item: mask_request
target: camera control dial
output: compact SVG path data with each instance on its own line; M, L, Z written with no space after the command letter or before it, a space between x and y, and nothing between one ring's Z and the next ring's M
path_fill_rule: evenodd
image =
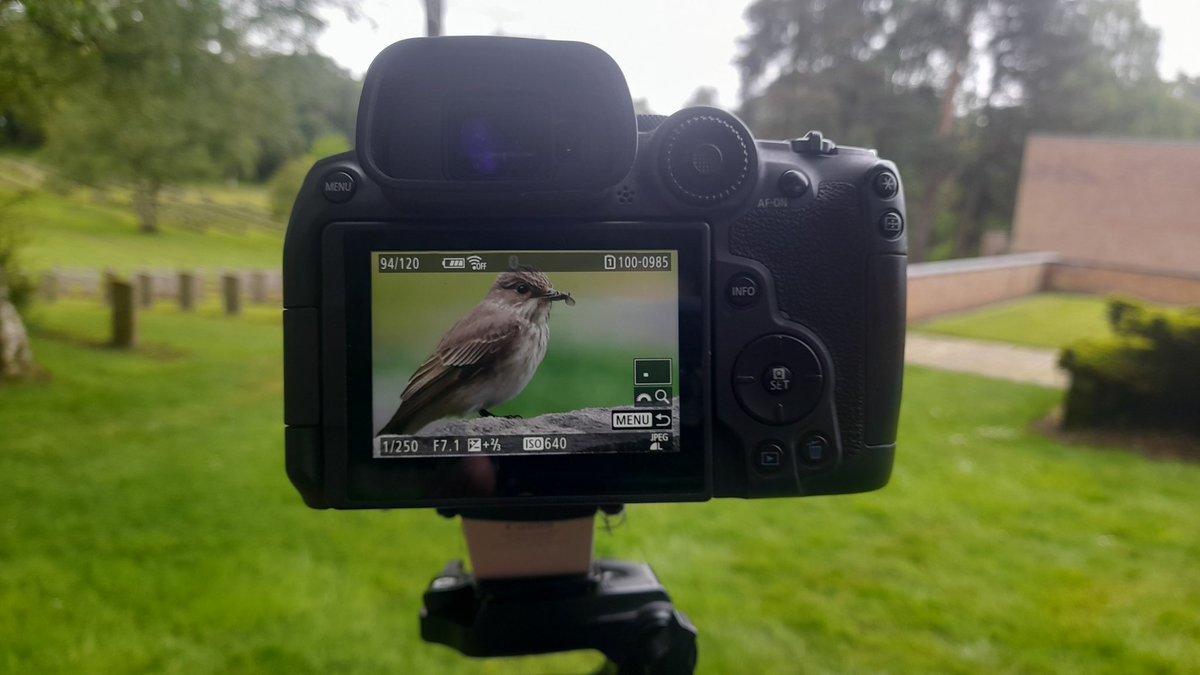
M693 113L689 116L667 121L663 126L666 136L659 153L659 162L664 182L675 196L686 203L699 206L713 205L730 198L745 186L750 176L752 152L752 144L747 133L736 124L715 114Z
M742 407L749 415L767 424L782 425L796 422L808 415L820 400L823 389L824 378L820 362L813 349L799 339L789 335L775 334L758 338L745 347L734 362L733 381L735 394Z

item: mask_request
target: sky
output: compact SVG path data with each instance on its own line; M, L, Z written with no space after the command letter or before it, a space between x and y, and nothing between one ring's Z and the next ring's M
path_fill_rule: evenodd
M506 35L590 42L609 53L623 69L634 99L645 98L654 112L668 114L683 106L699 86L714 87L718 92L717 104L730 109L739 105L739 77L735 64L738 39L748 32L741 15L748 2L717 0L591 0L583 3L564 0L445 0L444 30L447 35ZM329 14L330 27L318 41L318 48L360 77L376 54L392 42L425 34L423 0L362 0L362 18L351 23L341 14ZM1200 25L1200 3L1196 0L1141 0L1145 20L1162 32L1160 73L1171 80L1179 72L1200 76L1200 42L1194 33Z

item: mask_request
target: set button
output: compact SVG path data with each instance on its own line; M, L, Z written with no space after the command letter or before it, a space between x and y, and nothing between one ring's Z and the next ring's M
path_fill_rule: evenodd
M777 334L759 338L745 347L735 361L733 371L733 387L736 398L747 413L763 423L775 425L791 424L807 416L817 405L823 392L824 379L821 364L813 349L799 339L789 335Z

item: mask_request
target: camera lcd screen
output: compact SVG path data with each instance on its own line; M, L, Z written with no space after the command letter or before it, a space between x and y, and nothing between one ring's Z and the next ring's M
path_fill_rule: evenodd
M327 490L345 496L342 507L411 506L466 506L695 500L710 497L710 456L706 430L709 395L707 383L708 231L704 223L487 222L342 223L327 227L323 247L324 377L330 384L324 397Z
M478 251L372 251L371 293L372 457L377 461L402 462L431 457L593 455L601 453L678 453L680 449L680 282L677 250L630 250L516 251L482 250Z

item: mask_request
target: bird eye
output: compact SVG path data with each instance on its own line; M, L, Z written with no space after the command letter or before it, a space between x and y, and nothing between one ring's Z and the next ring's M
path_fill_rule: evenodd
M528 284L519 284L516 288L517 292L521 294L527 294L530 290Z

